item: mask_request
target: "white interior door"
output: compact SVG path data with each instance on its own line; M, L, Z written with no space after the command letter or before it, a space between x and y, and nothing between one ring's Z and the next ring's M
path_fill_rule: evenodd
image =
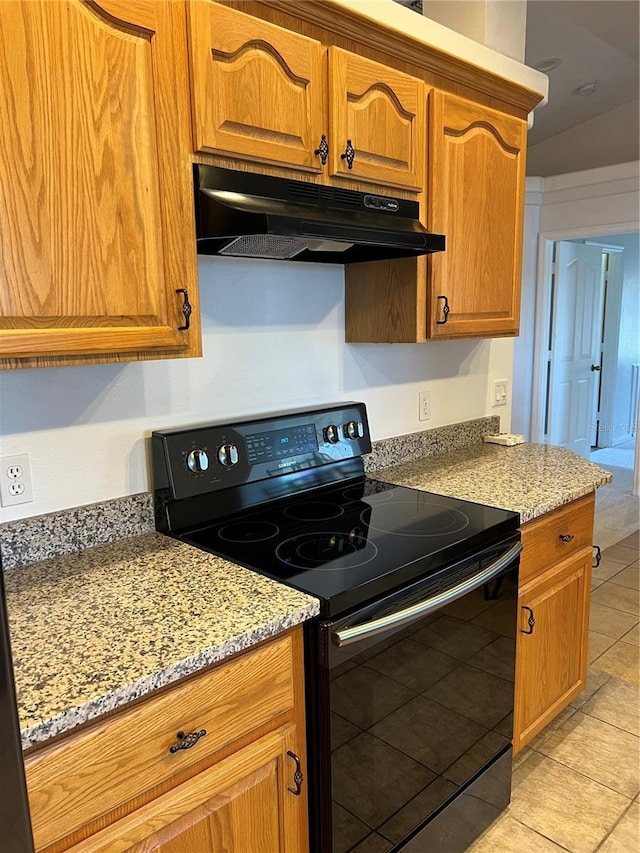
M599 368L600 360L602 273L602 251L600 247L577 243L559 242L556 246L556 255L550 361L548 424L549 439L552 444L561 445L588 458L590 452L592 431L595 367Z

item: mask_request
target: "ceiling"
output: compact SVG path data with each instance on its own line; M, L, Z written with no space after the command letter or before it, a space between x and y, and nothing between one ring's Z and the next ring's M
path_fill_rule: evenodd
M640 160L639 140L640 136L639 97L640 82L639 53L640 33L638 0L529 0L526 4L526 64L535 67L544 59L558 58L562 61L555 69L548 72L550 87L548 104L536 110L528 142L528 175L548 176ZM577 88L593 82L597 83L596 93L586 96L576 94ZM422 0L396 0L404 5L422 13ZM506 0L476 0L494 4Z
M535 112L534 126L529 135L529 173L544 176L638 160L640 127L638 107L640 73L639 66L639 5L637 0L528 0L525 63L534 67L543 60L556 57L563 60L558 67L548 72L550 82L549 103ZM577 88L592 82L597 83L597 92L587 96L577 94Z

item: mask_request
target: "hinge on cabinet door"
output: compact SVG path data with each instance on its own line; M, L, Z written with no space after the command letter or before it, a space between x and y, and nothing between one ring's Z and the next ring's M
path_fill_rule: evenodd
M592 547L593 554L592 559L592 568L597 568L600 564L602 556L600 547L594 544Z

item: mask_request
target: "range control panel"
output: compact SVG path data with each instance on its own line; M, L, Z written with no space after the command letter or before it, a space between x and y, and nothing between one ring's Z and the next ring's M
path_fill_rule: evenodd
M155 488L169 488L173 499L180 499L301 471L364 455L372 450L365 404L352 402L327 407L284 412L230 424L210 424L175 430L153 432L152 443Z

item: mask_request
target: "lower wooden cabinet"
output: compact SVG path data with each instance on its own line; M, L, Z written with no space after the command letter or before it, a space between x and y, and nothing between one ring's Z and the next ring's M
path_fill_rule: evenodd
M113 715L26 756L25 767L36 853L121 853L151 853L210 853L214 851L303 853L308 850L307 777L306 769L302 629L298 627Z
M73 853L103 853L155 851L159 853L211 853L217 851L236 853L258 850L286 853L307 850L306 837L297 818L295 796L287 787L292 783L295 761L291 754L297 741L295 726L285 726L267 735L100 832L69 849Z
M518 739L517 748L521 748L556 716L585 686L586 680L589 607L592 551L588 548L575 557L570 558L521 589L519 597L520 629L517 641L518 675L515 715L515 729Z
M516 669L514 723L514 753L516 753L547 725L585 687L588 656L588 639L591 578L594 496L590 495L538 519L522 529L523 546L518 603L519 617L516 651Z

